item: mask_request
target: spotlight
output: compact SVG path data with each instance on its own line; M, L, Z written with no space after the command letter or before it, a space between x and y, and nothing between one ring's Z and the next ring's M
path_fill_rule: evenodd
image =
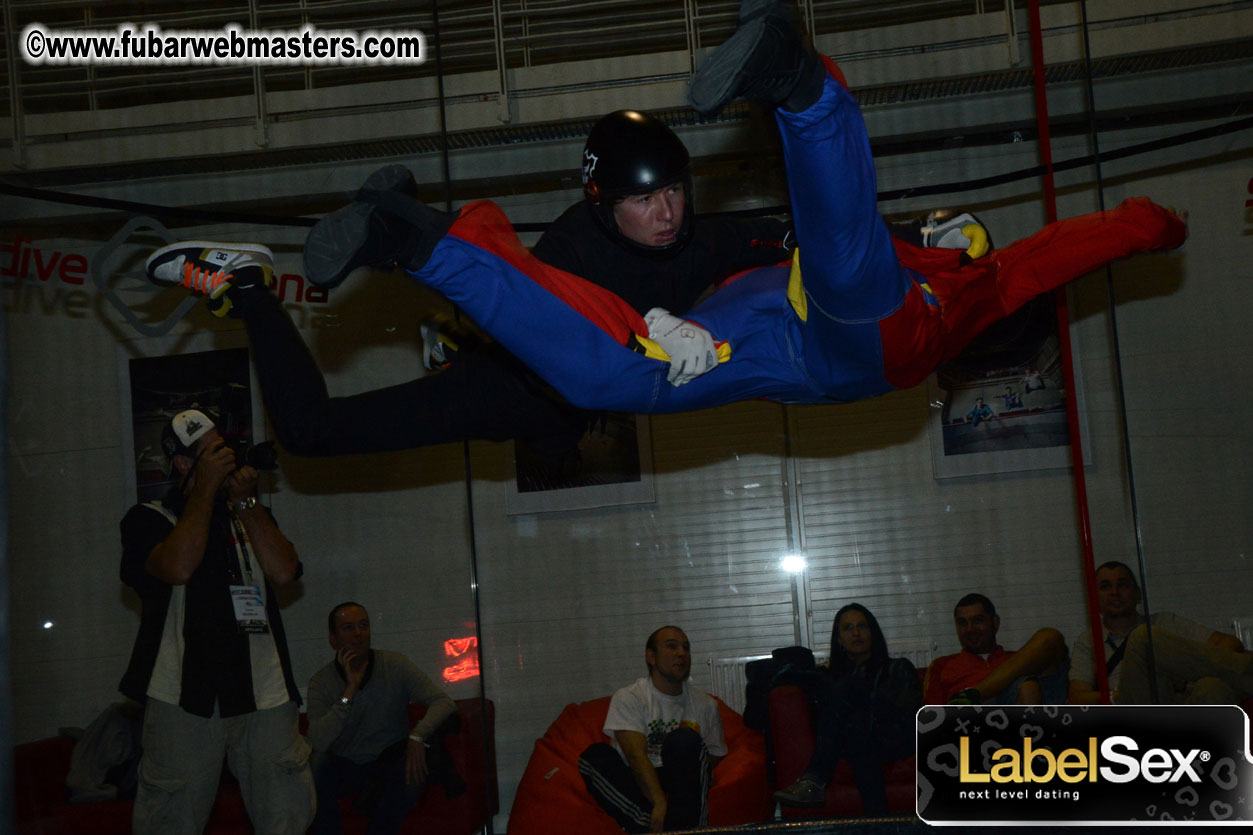
M807 567L807 562L804 556L800 554L787 554L781 559L780 568L787 573L802 573Z

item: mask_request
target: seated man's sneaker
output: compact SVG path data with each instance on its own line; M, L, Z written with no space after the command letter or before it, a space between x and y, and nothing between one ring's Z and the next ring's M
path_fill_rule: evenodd
M206 296L208 307L215 316L224 317L231 310L232 302L227 291L269 288L273 280L273 255L268 248L259 244L226 242L189 241L170 244L155 251L145 262L146 273L154 283L181 286L195 293Z
M305 242L304 257L306 276L312 284L321 287L335 287L358 267L421 269L456 217L428 207L416 198L417 189L411 172L402 165L390 165L376 171L365 181L352 203L323 217L311 230Z
M775 792L773 796L774 800L785 806L808 808L820 808L826 805L826 795L825 788L809 778L802 777L786 788Z
M985 226L974 216L967 212L954 215L946 211L930 213L921 229L923 246L965 250L961 263L967 263L984 255L991 249L991 243Z
M803 26L794 0L741 0L738 27L731 37L711 53L694 75L689 93L692 106L702 114L710 115L735 98L742 97L795 112L807 109L821 96L826 69L821 59L814 51Z
M956 706L969 705L982 705L982 696L978 690L974 688L967 688L955 694L948 700L947 704Z

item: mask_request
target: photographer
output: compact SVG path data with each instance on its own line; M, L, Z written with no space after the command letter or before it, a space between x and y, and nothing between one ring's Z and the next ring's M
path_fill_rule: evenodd
M258 473L254 466L236 466L235 452L221 439L215 420L195 409L177 413L163 430L162 447L178 481L162 501L133 506L121 522L123 550L120 579L135 590L142 601L140 628L120 691L146 705L133 829L134 833L202 833L213 804L224 756L238 780L254 830L270 835L303 833L314 815L314 792L308 763L309 747L297 730L299 695L293 678L281 618L271 585L293 582L303 571L296 551L254 496Z

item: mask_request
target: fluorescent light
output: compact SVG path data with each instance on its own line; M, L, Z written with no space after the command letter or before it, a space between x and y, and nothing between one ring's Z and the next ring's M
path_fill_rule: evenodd
M781 559L780 568L784 571L790 573L800 573L806 570L807 566L807 562L804 556L800 554L787 554Z

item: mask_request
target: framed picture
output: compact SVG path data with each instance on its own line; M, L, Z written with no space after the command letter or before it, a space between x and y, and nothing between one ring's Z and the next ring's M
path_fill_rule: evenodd
M185 409L196 408L217 413L221 419L218 431L230 442L252 443L264 434L257 386L253 380L247 343L241 332L236 339L204 334L191 338L164 337L131 341L132 350L122 349L119 364L119 390L125 393L121 400L123 436L122 445L126 461L127 494L122 498L125 505L158 500L173 486L175 476L171 473L161 445L163 428L172 416ZM236 341L239 347L221 347Z
M1051 295L1038 298L985 332L958 357L941 367L928 381L930 402L939 405L929 423L934 475L937 479L1066 467L1072 464L1061 355L1054 301ZM1080 415L1080 428L1084 434L1084 403L1081 386L1076 394Z
M651 444L648 416L625 413L601 413L571 449L542 449L522 441L511 444L510 476L506 489L506 511L510 515L595 508L625 504L649 503L655 501Z

